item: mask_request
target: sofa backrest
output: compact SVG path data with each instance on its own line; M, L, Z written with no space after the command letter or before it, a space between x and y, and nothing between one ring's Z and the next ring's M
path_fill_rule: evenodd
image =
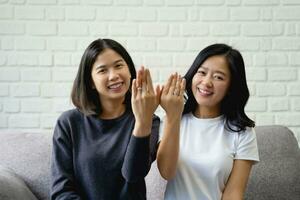
M253 166L248 185L245 198L247 200L275 200L280 199L291 200L300 199L300 151L296 140L292 132L284 126L264 126L255 128L257 136L259 152L261 161L256 165ZM49 199L50 165L50 158L52 134L24 133L0 133L0 164L11 168L22 178L36 196L41 200L45 200ZM163 199L163 194L165 189L166 183L160 176L155 161L146 179L147 189L147 196L149 200L158 200Z

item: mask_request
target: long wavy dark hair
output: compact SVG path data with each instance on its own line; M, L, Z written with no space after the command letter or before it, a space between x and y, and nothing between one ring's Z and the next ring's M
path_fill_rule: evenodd
M93 89L92 84L92 80L91 73L92 67L96 60L97 56L101 53L106 49L112 49L122 57L125 61L128 66L131 76L130 84L132 80L136 78L136 71L132 60L129 54L123 46L117 42L111 39L97 39L90 44L85 51L81 59L81 60L76 77L74 81L71 96L72 103L83 113L86 115L99 115L102 111L102 109L97 90ZM127 108L131 109L131 92L129 88L125 95L125 99L124 103Z
M248 117L245 113L244 109L248 100L249 96L249 92L246 80L245 67L244 62L242 56L239 51L225 44L214 44L205 48L199 53L191 66L187 72L184 77L186 80L187 100L184 109L183 114L193 112L197 109L198 104L193 94L192 89L192 80L194 76L197 72L199 68L205 60L212 56L219 55L224 56L228 64L230 70L231 76L231 82L228 90L226 95L221 103L221 112L224 116L226 121L226 128L235 132L239 132L244 130L248 127L255 127L255 122Z

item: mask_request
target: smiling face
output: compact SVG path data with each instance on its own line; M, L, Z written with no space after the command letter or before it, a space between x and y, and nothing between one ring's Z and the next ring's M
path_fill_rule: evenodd
M100 53L97 57L94 64L93 63L91 74L93 83L92 85L97 91L99 95L101 104L103 104L104 101L119 100L123 101L126 93L130 86L130 81L131 75L127 64L123 58L117 53L111 49L106 49Z
M216 55L217 56L212 56L206 59L199 68L195 75L193 76L192 83L192 91L195 98L198 104L197 108L195 112L202 115L216 116L220 115L221 103L227 92L230 85L231 76L230 72L229 67L224 56Z

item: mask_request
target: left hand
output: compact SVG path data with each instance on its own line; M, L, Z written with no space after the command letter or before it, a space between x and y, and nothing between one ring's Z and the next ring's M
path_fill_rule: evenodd
M137 74L137 78L133 80L132 85L132 96L131 101L133 113L135 117L136 123L135 121L135 126L133 134L138 137L142 137L147 136L151 133L152 121L153 115L159 104L160 94L161 92L159 86L156 87L156 91L154 91L153 85L149 69L142 67Z

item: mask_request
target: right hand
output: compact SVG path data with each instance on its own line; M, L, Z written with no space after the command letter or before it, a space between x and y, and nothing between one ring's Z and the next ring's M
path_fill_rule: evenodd
M163 87L161 93L160 103L161 107L165 110L166 114L166 116L168 116L174 119L175 118L179 117L180 118L182 114L184 106L184 93L186 84L186 80L176 73L171 75L167 81L167 82Z

